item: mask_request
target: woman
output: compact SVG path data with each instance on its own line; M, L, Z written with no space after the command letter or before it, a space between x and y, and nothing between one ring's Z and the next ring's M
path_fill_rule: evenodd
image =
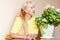
M11 37L15 39L12 40L30 40L34 39L37 35L38 33L38 29L35 23L35 16L34 18L35 12L35 8L31 1L27 1L29 2L24 3L24 5L22 6L20 14L16 17L15 22L13 24L11 31Z

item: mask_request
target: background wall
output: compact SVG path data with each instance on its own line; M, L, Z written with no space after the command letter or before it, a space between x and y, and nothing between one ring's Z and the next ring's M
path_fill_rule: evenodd
M5 40L5 35L9 33L10 29L15 18L17 14L18 13L19 13L21 7L24 2L26 2L26 0L0 0L0 40ZM60 8L60 4L59 6L60 2L59 4L60 0L44 0L46 1L42 0L33 0L31 1L35 4L36 10L36 15L34 16L40 16L42 13L43 9L45 5L50 4L56 7L56 8ZM59 40L60 34L59 36L60 32L60 27L58 27L60 26L56 27L54 31L54 35L56 39L54 40Z

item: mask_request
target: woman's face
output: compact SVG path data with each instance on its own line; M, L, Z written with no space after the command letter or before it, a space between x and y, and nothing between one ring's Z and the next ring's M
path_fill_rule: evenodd
M26 10L24 10L26 14L33 15L35 14L35 7L33 5L29 5L24 9Z

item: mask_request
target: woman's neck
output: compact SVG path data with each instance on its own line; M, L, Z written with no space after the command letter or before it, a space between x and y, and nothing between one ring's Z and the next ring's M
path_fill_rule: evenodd
M25 16L25 20L27 20L31 19L32 15L26 14Z

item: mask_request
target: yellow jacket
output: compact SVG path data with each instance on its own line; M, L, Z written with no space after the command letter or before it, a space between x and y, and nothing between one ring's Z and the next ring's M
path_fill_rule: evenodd
M22 26L22 20L20 16L17 16L12 26L11 33L20 34L18 35L23 34L23 32L21 28ZM35 23L35 17L32 17L31 19L27 21L28 26L27 29L28 30L27 34L37 34L38 32L38 28Z

